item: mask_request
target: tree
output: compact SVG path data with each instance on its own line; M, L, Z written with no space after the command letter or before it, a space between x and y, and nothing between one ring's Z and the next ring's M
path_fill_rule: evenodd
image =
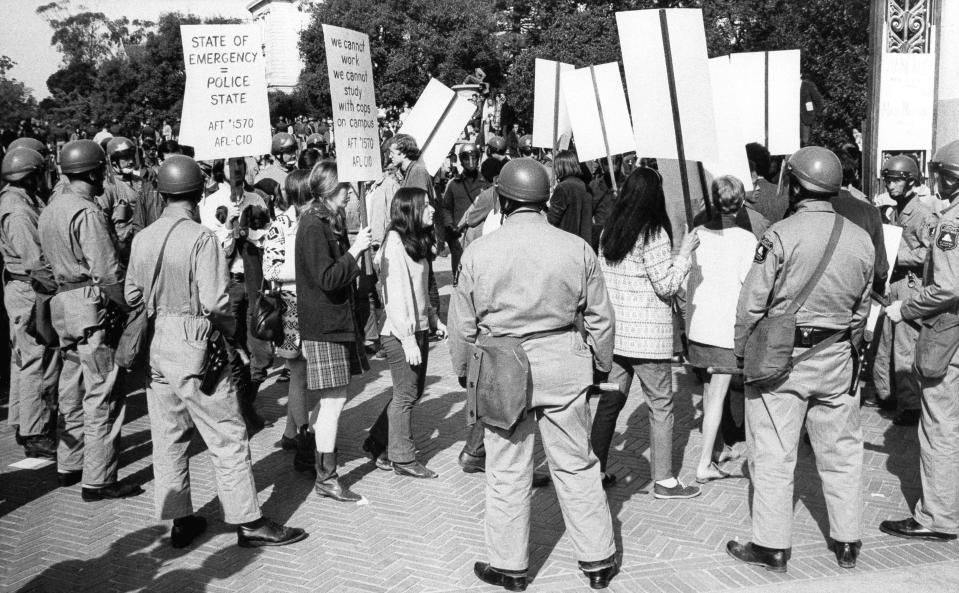
M301 84L311 107L323 114L330 114L329 89L322 25L327 24L356 30L369 34L372 64L378 102L385 105L414 102L431 77L436 77L448 85L458 84L478 66L485 71L489 82L496 84L502 80L504 57L501 52L500 32L492 2L488 0L450 0L441 3L434 0L388 1L364 0L332 0L316 5L310 26L301 34L300 49L306 66L301 77Z
M17 64L12 59L4 55L0 55L0 127L11 128L15 129L19 121L36 116L37 104L31 90L18 80L7 77L7 73Z
M64 57L64 64L69 65L79 63L98 64L108 59L123 55L125 43L135 45L142 41L147 31L155 25L151 21L130 20L125 17L110 19L104 13L86 11L84 6L75 0L60 0L37 7L36 13L46 20L54 31L51 42ZM75 9L84 11L75 13Z

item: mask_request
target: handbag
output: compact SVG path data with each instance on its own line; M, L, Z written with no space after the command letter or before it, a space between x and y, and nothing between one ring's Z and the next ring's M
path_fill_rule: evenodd
M281 296L278 283L264 281L263 287L259 293L255 305L255 309L252 316L252 334L259 339L272 342L276 346L282 345L284 340L283 316L286 312L287 307Z
M952 312L944 312L922 320L918 338L916 344L913 371L922 379L928 381L941 381L946 375L949 365L959 350L959 315Z
M151 338L150 317L147 311L147 304L153 297L153 290L161 269L167 243L175 228L188 219L180 219L171 226L164 239L155 265L151 283L143 301L138 307L129 313L117 344L115 356L116 364L122 368L129 369L137 365L143 360Z
M843 226L844 217L837 215L824 254L812 275L784 313L774 316L768 315L759 321L747 339L744 351L744 363L743 374L745 383L761 388L772 386L787 378L794 365L816 354L824 348L840 340L848 330L840 330L815 346L793 358L796 330L796 314L810 294L823 274L836 248Z

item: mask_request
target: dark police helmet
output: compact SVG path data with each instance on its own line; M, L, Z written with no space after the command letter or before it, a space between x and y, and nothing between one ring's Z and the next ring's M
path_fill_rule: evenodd
M549 199L550 180L549 175L545 167L537 161L531 158L519 158L512 160L505 164L496 180L497 193L501 197L524 203L544 203Z
M172 155L163 161L157 173L157 187L160 194L177 195L196 193L203 189L205 181L204 175L195 160L184 155Z
M104 168L106 161L106 156L103 150L95 141L83 139L67 143L63 147L60 154L60 163L61 171L65 174L79 174Z
M911 180L915 182L919 180L920 176L919 166L914 159L906 155L898 155L889 158L885 163L881 171L881 178L886 179L904 179Z
M18 181L26 177L35 172L43 170L45 166L45 159L40 153L32 149L21 146L13 149L7 152L2 161L2 167L0 167L0 174L5 181Z
M786 164L786 172L797 180L801 186L809 192L830 195L838 193L842 185L842 165L838 157L831 151L825 148L816 146L807 146L792 154Z
M7 149L9 152L15 148L22 147L33 150L43 155L47 155L50 151L46 144L36 138L30 137L21 137L12 141L9 145Z

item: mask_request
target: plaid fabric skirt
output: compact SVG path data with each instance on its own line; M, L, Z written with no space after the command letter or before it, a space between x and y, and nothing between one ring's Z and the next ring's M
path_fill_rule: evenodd
M355 342L326 342L306 340L302 340L301 345L302 353L307 363L307 389L314 390L345 386L349 383L351 375L358 375L369 368L364 356L360 355Z

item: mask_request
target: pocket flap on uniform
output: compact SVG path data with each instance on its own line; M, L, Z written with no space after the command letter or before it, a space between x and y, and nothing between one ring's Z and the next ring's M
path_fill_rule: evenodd
M489 343L476 346L479 356L475 382L477 409L477 418L486 425L506 430L510 429L526 415L529 399L529 381L530 375L529 362L520 343Z

